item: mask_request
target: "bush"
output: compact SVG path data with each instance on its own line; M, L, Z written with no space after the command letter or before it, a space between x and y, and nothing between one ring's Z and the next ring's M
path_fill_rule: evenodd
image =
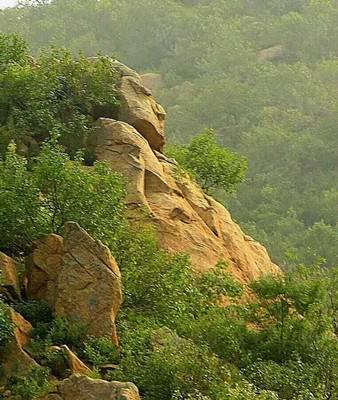
M126 268L122 270L124 286L125 307L155 316L163 323L174 329L183 329L184 322L197 318L220 299L221 295L240 296L242 292L241 286L228 274L223 264L218 264L214 269L202 274L197 273L192 269L189 258L184 254L171 255L159 249L155 241L148 238L146 245L139 250L138 257L138 262L127 264Z
M69 323L65 318L58 317L50 323L39 323L33 328L31 347L35 358L39 360L48 360L51 355L48 349L54 345L56 346L67 345L73 352L81 354L84 347L84 343L87 337L87 328L80 324L77 325Z
M96 337L90 336L84 341L82 353L85 360L92 364L94 366L101 366L107 364L115 364L119 359L119 355L118 351L116 347L112 342L111 338L107 337Z
M66 221L76 221L97 238L104 240L113 247L119 233L124 227L123 211L124 187L124 180L104 163L96 163L94 167L84 168L81 157L71 162L69 157L57 143L55 137L44 144L38 156L29 165L25 158L17 155L15 145L10 145L4 161L0 162L0 250L6 250L12 253L16 253L27 250L33 240L51 232L60 233Z
M82 348L85 339L87 335L87 328L79 324L79 325L70 324L65 318L57 317L53 322L47 336L47 341L55 345L66 345L73 349L78 349Z
M49 374L49 370L46 368L39 367L35 367L24 377L12 377L8 385L13 395L13 399L18 400L34 400L43 396L47 394L51 389L53 385L50 380Z
M4 346L8 343L11 338L13 334L13 330L14 328L9 316L9 309L7 305L0 299L0 347Z
M128 331L122 343L122 349L123 353L119 370L111 373L111 379L132 381L139 387L145 399L157 399L170 400L177 390L184 394L198 390L204 394L212 392L213 388L223 382L226 375L221 363L208 349L201 346L196 346L192 341L181 338L167 328L155 329L152 320L147 321L143 320L135 324L127 323Z
M206 130L194 138L189 146L175 146L168 149L168 155L174 157L181 166L195 177L198 183L207 191L223 190L227 192L232 192L235 186L243 181L245 172L247 168L247 163L245 159L237 154L233 153L227 149L221 147L217 144L214 132L211 130Z
M52 322L53 318L52 310L46 301L30 300L30 301L19 303L14 306L16 311L24 317L28 321L35 327L38 323L48 323Z
M16 36L0 35L0 60L5 62L1 63L0 76L1 95L0 104L0 129L3 145L8 144L9 140L15 139L17 143L29 144L30 137L34 137L39 141L48 138L50 133L57 128L62 134L62 140L71 153L75 153L79 147L83 147L84 139L91 130L91 124L95 118L95 106L113 109L117 107L117 100L115 87L117 76L109 57L99 57L90 59L81 55L76 58L72 56L71 52L63 49L54 49L42 52L39 57L35 60L28 56L25 43Z

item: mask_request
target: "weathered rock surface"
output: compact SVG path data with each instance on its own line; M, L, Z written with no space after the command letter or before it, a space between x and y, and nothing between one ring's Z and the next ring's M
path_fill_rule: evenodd
M62 265L63 251L63 238L55 234L51 234L35 242L33 247L33 251L28 264L28 277L27 294L29 298L46 301L53 310L55 305L57 292L57 282Z
M258 60L266 62L270 61L274 61L282 59L285 54L284 46L280 45L276 45L262 50L258 53Z
M60 346L62 347L55 346L50 349L51 352L55 354L53 365L51 367L51 371L53 375L63 379L67 378L71 375L75 374L80 375L90 375L91 371L66 345Z
M65 227L63 246L64 255L62 261L62 266L58 277L55 310L56 315L66 317L69 321L86 326L89 334L96 336L106 336L111 337L114 343L118 345L115 323L115 319L122 301L121 278L119 269L108 248L99 241L95 240L76 223L68 223Z
M123 122L103 118L98 121L95 137L93 141L96 147L96 155L98 160L107 160L114 169L120 172L128 178L127 197L127 202L129 206L144 208L149 211L150 218L156 224L161 246L165 249L174 252L185 252L190 255L193 266L198 270L203 271L215 266L218 261L227 261L230 265L234 276L244 283L267 273L280 271L278 267L271 261L264 247L243 233L239 226L233 222L229 213L221 204L205 194L197 184L188 179L178 176L175 162L153 149L147 140L134 128L128 124Z
M20 290L20 286L17 268L17 263L10 257L0 252L0 294L3 294L7 297L12 300L16 300L21 298Z
M25 350L30 341L30 336L32 329L31 324L25 320L22 316L13 310L10 310L10 317L14 327L14 335L10 342L0 354L0 363L1 367L0 372L0 382L5 382L9 378L16 375L23 376L27 374L32 368L37 366L37 364Z
M89 334L96 336L106 336L111 337L114 343L118 344L115 325L115 319L122 301L121 277L119 269L108 248L99 241L94 240L91 236L76 223L68 223L65 227L65 233L64 237L52 234L36 242L29 264L27 291L30 298L47 301L56 315L65 317L71 322L78 324L87 328Z
M109 382L101 380L94 380L84 376L78 376L74 375L71 377L61 382L61 383L54 392L45 397L43 400L119 400L140 400L139 392L136 386L131 383L113 382Z
M152 95L151 91L143 85L141 77L134 71L120 63L115 63L114 66L121 74L119 85L120 107L118 117L119 120L126 122L136 128L139 133L147 139L153 149L162 151L165 143L164 124L166 114L162 106L158 104Z

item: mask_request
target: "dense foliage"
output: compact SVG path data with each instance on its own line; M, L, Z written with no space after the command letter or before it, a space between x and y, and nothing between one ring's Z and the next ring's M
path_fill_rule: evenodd
M5 303L0 299L0 352L3 351L3 346L5 346L9 341L13 334L13 325L10 319L9 314L9 310Z
M24 149L33 150L37 142L49 137L51 132L59 132L66 147L74 151L83 144L84 139L90 131L91 125L95 118L95 108L104 106L113 109L117 106L115 87L116 74L108 57L99 57L92 60L80 55L75 59L70 52L62 49L54 49L42 52L37 59L33 59L28 53L25 42L17 36L8 36L0 33L0 86L1 90L0 109L0 150L4 151L10 140L14 138Z
M326 266L338 265L338 258L335 250L338 239L337 144L338 4L336 0L123 0L56 0L27 2L41 6L7 10L0 13L1 30L22 33L36 51L51 43L61 46L68 45L75 53L80 50L89 55L93 55L100 51L104 54L114 54L123 62L141 72L158 72L162 75L163 87L156 93L168 112L168 134L171 142L189 143L192 137L205 128L213 128L218 134L218 142L248 157L250 167L247 178L236 196L223 198L236 218L250 234L266 245L277 262L285 266L301 263L312 264L322 258Z
M11 144L5 156L4 161L0 162L0 250L6 250L14 254L27 249L31 244L33 240L51 232L60 233L65 223L69 221L75 221L102 240L113 243L123 225L122 213L123 209L124 187L122 178L103 163L96 163L94 167L84 168L80 155L72 162L69 157L57 143L54 138L44 143L39 154L29 164L25 157L16 154L16 146Z
M181 167L191 174L201 185L207 192L219 190L227 192L233 192L234 186L242 182L244 178L244 174L247 168L246 160L225 148L220 147L217 142L213 131L206 130L193 139L189 146L172 146L167 151L167 155L174 157Z

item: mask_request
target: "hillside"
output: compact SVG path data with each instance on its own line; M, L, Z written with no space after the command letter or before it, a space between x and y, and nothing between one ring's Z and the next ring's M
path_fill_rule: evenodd
M335 399L337 392L337 270L299 267L284 275L270 259L265 249L242 231L224 207L203 190L202 186L230 191L243 179L246 163L242 157L220 146L210 132L200 135L190 146L173 148L182 164L164 154L166 113L135 71L108 57L74 57L65 49L50 49L33 59L21 37L0 35L1 140L0 195L0 398L18 400L193 400L264 400Z

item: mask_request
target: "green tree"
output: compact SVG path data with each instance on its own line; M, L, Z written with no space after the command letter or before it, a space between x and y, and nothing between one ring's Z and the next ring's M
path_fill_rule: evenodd
M180 165L193 175L203 188L208 191L222 190L229 192L234 191L234 186L242 182L244 178L244 174L247 168L246 160L242 157L229 151L228 149L220 147L217 143L215 135L213 131L208 130L195 137L189 146L179 146L169 149L168 154L176 159Z
M43 144L41 151L30 165L24 157L16 155L16 148L11 144L4 160L0 164L0 201L2 205L0 212L0 248L15 253L26 250L31 244L33 240L44 234L52 232L59 233L67 221L76 221L95 236L109 243L113 246L124 223L123 213L124 185L123 179L115 173L104 163L97 163L92 167L84 167L81 157L72 162L69 157L53 139Z

